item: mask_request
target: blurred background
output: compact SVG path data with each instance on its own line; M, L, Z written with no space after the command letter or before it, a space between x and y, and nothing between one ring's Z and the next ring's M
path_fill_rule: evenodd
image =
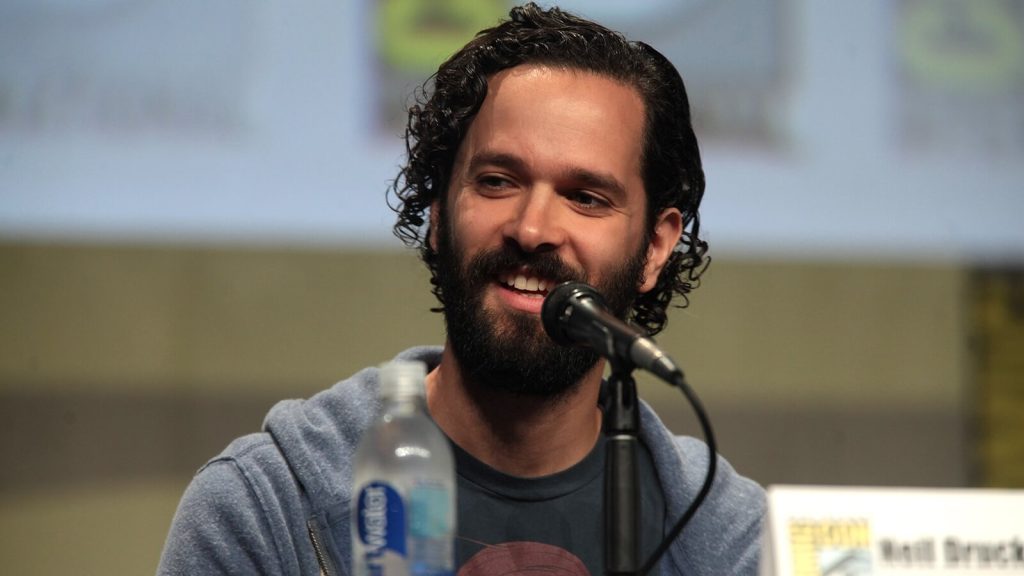
M178 499L194 471L238 435L259 430L265 412L279 399L308 396L365 366L380 363L410 345L443 341L424 267L391 236L385 191L402 159L403 118L409 95L446 55L509 11L505 0L311 0L293 3L240 0L0 0L0 558L10 574L152 574ZM1010 0L939 1L656 0L640 3L577 0L560 4L653 45L674 60L687 82L709 183L702 215L714 262L688 309L674 312L660 343L683 365L715 422L722 450L741 472L761 482L899 486L1024 487L1024 31L1024 4ZM693 419L680 394L641 377L641 392L675 431L695 434Z

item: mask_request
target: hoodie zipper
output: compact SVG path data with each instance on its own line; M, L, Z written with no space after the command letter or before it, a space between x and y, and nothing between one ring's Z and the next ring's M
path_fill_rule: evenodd
M307 522L307 528L308 532L320 570L321 576L341 576L333 569L333 565L322 545L318 530L314 523L314 519Z

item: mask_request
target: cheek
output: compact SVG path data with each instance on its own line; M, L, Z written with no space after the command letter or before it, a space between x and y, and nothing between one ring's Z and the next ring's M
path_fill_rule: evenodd
M624 228L614 230L610 230L594 226L587 228L581 224L574 235L576 248L575 253L581 264L591 277L599 277L619 268L624 264L627 258L635 254L638 246L637 235Z
M454 203L449 211L449 231L455 241L470 251L476 251L482 245L494 244L497 240L500 244L501 232L501 222L496 210L488 210L474 202L468 200Z

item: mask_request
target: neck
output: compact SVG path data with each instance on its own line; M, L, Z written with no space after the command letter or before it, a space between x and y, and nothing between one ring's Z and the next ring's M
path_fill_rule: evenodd
M592 449L600 433L601 414L597 404L604 362L599 362L574 389L556 399L516 395L487 388L486 383L467 382L450 347L446 346L439 366L427 376L427 406L435 422L461 448L479 460L504 473L522 477L538 477L562 471L581 461Z

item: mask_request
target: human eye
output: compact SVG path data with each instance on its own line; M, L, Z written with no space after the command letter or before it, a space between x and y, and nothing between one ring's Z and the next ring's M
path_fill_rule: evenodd
M514 182L509 178L499 174L490 173L481 175L476 179L477 188L485 192L496 193L506 191L514 186Z
M581 210L589 212L599 211L608 208L609 204L605 199L594 193L584 190L574 190L566 194L567 199Z

